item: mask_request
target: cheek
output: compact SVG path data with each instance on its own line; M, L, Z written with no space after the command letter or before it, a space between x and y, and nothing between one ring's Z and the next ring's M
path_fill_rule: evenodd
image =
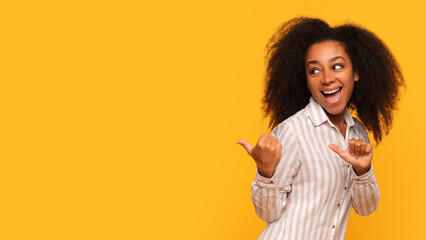
M320 87L321 83L320 83L319 79L312 78L308 78L306 84L308 89L311 93L316 92L317 92Z
M311 94L313 96L314 96L316 91L315 92L316 87L314 83L308 81L307 84L307 88Z
M310 92L313 87L313 80L308 78L306 82L306 84L309 91L310 89Z
M353 94L354 86L355 82L350 82L346 85L346 89L347 88L349 92L347 93L351 96Z

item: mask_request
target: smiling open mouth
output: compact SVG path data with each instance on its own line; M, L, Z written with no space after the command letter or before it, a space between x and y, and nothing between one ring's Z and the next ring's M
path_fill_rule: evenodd
M342 91L342 87L339 88L331 91L321 91L321 92L325 99L328 103L333 103L337 102L340 98Z

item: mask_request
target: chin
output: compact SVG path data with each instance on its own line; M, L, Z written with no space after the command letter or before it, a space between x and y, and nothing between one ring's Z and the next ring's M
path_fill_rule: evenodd
M335 107L331 108L323 107L326 112L331 115L337 115L344 114L345 110L345 107L342 107L338 106L340 107Z

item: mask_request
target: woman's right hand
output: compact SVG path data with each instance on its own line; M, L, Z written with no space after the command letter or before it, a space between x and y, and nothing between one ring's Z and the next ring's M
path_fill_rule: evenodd
M274 137L268 134L264 133L259 138L257 143L254 147L250 145L247 141L242 139L238 140L237 144L239 144L243 146L249 155L253 158L256 163L259 174L267 178L271 178L273 176L276 167L279 163L281 156L282 146L278 140Z

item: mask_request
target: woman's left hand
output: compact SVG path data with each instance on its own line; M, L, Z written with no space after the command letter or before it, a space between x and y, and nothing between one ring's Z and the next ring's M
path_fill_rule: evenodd
M347 162L352 165L355 172L358 176L362 175L368 172L371 167L371 163L373 155L373 149L372 145L368 143L363 141L362 139L358 139L352 138L349 142L348 148L345 150L343 150L334 144L329 144L329 148L335 152L343 159Z

